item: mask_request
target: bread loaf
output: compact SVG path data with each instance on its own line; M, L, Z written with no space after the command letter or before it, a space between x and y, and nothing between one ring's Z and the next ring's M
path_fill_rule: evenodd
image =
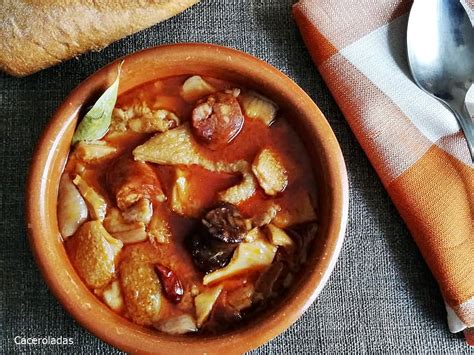
M141 30L173 16L194 4L200 0L1 0L0 5L0 69L14 76L25 76L73 57L90 50L98 50L125 36Z

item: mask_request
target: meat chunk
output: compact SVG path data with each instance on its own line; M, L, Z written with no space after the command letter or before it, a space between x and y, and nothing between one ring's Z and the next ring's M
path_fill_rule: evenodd
M272 220L276 217L278 213L281 209L281 206L273 201L267 201L265 205L260 212L253 216L251 220L253 226L257 227L261 227L266 225L272 222Z
M258 155L252 165L252 170L256 177L260 185L264 190L267 195L274 196L280 192L283 192L288 184L288 179L287 172L277 155L269 149L264 149Z
M115 271L115 258L123 246L122 242L112 237L105 229L98 220L84 223L77 232L71 239L71 259L78 273L89 287L94 288L99 288L104 286L113 278Z
M194 263L198 269L206 273L212 272L225 266L229 263L233 253L238 244L234 243L226 243L210 236L209 230L203 226L200 226L188 237L187 242L188 249L190 250Z
M274 295L276 290L278 293L278 281L281 281L282 275L284 272L285 266L284 262L276 260L260 275L256 282L255 287L255 292L253 296L253 301L259 302L264 300Z
M250 227L251 222L243 218L238 209L234 206L228 203L222 203L209 211L202 220L202 224L188 237L188 248L198 269L207 273L214 271L227 265L237 245L244 240Z
M139 162L127 157L123 157L118 159L106 175L107 184L110 190L116 199L117 205L121 210L125 210L133 205L142 199L146 199L150 201L162 201L166 198L162 190L158 178L152 168L144 162Z
M148 237L152 244L165 244L169 243L172 238L172 234L171 229L168 222L160 215L155 213L152 218L149 225Z
M151 202L147 198L143 198L130 207L126 210L121 213L125 221L129 223L137 222L141 222L145 224L149 223L152 217L153 213L153 206Z
M212 161L199 154L195 143L192 137L188 124L183 124L182 126L164 133L156 135L143 144L134 149L133 154L135 159L141 161L147 161L159 164L170 165L198 165L210 171L228 173L234 174L239 172L243 177L242 182L237 185L233 186L219 194L219 200L237 205L255 194L258 183L252 173L249 162L242 160L230 163Z
M251 306L255 291L254 284L248 283L229 292L227 292L226 299L227 304L235 310L239 312Z
M308 223L300 224L291 228L292 229L286 230L291 234L293 239L295 243L295 250L298 256L297 256L296 260L301 264L305 263L309 254L311 250L311 243L315 238L317 234L319 227L318 222L310 222Z
M147 240L147 234L145 229L145 225L143 222L139 222L127 223L124 219L120 211L115 208L111 208L108 212L104 221L104 226L111 235L120 240L125 244L129 244L141 242Z
M293 241L287 233L282 229L272 224L268 224L267 226L266 224L266 230L265 230L268 238L271 242L272 244L276 246L280 246L288 250L288 251L292 251L294 248L294 243Z
M209 148L214 150L225 145L234 139L243 127L244 118L239 104L234 93L222 92L210 95L206 98L198 102L193 111L192 116L192 121L193 133L197 139L207 145Z
M133 154L135 160L167 165L200 165L207 169L212 171L215 167L213 163L200 155L197 150L188 125L184 124L176 128L165 133L156 135L143 144L134 149Z
M257 186L257 182L255 177L252 173L248 162L241 160L243 161L238 161L228 166L232 172L238 172L242 174L242 181L238 184L231 187L224 191L220 192L218 197L220 201L227 202L236 205L248 199L253 196L256 192Z
M244 239L245 235L249 229L245 219L242 216L237 208L233 205L229 203L222 203L208 212L205 216L202 222L212 236L213 237L227 243L239 243Z
M161 109L156 110L150 110L143 114L143 116L130 119L128 123L129 128L133 131L139 133L146 133L163 132L175 127L179 124L180 120L174 113L167 110Z
M151 325L155 322L159 321L162 302L162 297L160 281L149 259L142 249L137 247L128 254L122 261L120 265L120 280L126 307L129 314L134 322L141 325Z
M170 204L171 209L176 213L183 216L192 217L198 217L200 213L200 209L196 202L191 198L191 187L189 183L189 172L179 167L177 167L175 173L176 175L174 184L172 188Z
M129 128L133 131L139 133L145 133L164 132L172 128L176 127L180 124L180 120L173 112L163 109L151 109L146 102L135 102L130 106L114 109L112 115L112 120L110 128L110 132L125 132Z
M81 142L77 143L75 148L74 153L81 162L88 163L95 163L111 157L117 152L116 148L107 144L105 141L96 141L91 143Z

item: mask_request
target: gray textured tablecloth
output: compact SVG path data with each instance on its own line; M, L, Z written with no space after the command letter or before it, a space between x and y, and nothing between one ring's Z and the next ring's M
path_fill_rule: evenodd
M340 142L347 164L350 182L350 215L346 238L340 258L330 280L318 299L295 325L272 341L256 350L254 354L376 353L472 353L460 336L450 334L446 326L444 306L437 286L403 223L313 65L291 17L292 0L206 0L173 19L115 43L99 53L91 53L23 79L12 78L0 73L0 183L1 242L0 247L0 321L1 353L112 353L116 350L91 335L72 319L49 292L35 264L27 243L24 210L24 189L29 161L39 136L55 109L71 90L90 74L117 57L148 47L166 43L195 41L222 44L248 52L270 63L291 77L314 99L328 119ZM19 346L14 343L14 336L37 337L73 337L74 346Z

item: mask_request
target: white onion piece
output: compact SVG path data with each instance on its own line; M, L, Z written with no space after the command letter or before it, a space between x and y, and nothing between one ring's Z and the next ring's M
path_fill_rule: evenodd
M243 242L239 244L232 257L228 265L204 276L203 280L203 284L206 285L213 283L218 282L242 273L248 270L257 269L262 269L269 266L272 262L278 248L263 239L257 239L251 242Z
M187 79L184 83L181 91L181 95L186 102L192 103L201 98L216 92L216 89L201 77L196 75Z
M119 312L123 309L124 305L123 296L122 298L120 286L118 280L115 280L106 287L103 292L103 298L105 303L113 310L117 312Z
M57 212L59 230L64 239L71 236L76 232L80 225L86 221L88 214L87 204L71 180L66 172L61 178L59 188Z
M73 182L78 188L80 193L87 203L89 207L92 218L101 221L103 221L105 217L107 209L107 203L104 198L93 189L80 175L76 175Z
M256 119L261 121L269 127L275 120L278 109L278 105L272 101L265 97L253 91L250 91L239 96L239 101L241 105L246 116L252 119Z
M202 293L195 297L194 302L195 300L195 305L197 320L197 326L201 327L208 318L213 308L215 303L217 300L223 289L222 285L213 288Z
M197 330L196 322L193 317L187 314L186 314L173 318L165 320L154 325L155 328L165 333L173 335L185 334L187 333L196 332Z

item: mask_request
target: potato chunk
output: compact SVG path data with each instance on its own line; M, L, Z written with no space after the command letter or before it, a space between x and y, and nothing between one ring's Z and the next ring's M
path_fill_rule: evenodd
M141 325L151 325L155 322L159 321L162 302L162 297L160 281L149 259L140 248L136 248L127 255L120 264L120 280L127 310L134 322Z
M197 318L197 325L199 329L208 318L212 310L214 305L222 291L223 287L220 285L204 292L195 297L195 306Z
M181 91L181 95L186 102L192 103L199 99L213 93L217 90L200 76L196 75L188 78L184 83Z
M78 273L89 287L94 288L99 288L105 286L112 278L115 272L115 258L123 246L122 242L112 237L105 229L99 221L91 221L82 225L77 232L71 239L71 259Z
M246 242L240 243L233 255L231 260L227 266L204 276L203 284L206 285L234 276L249 270L263 268L271 264L278 248L262 239L258 239L248 243Z
M283 192L288 184L288 179L287 172L277 155L269 149L263 149L253 162L252 166L252 170L256 177L260 185L264 190L267 195L274 196L280 192Z
M71 236L76 232L80 225L86 221L88 215L88 211L86 203L74 184L72 182L67 173L66 173L61 177L58 194L58 205L57 210L59 230L63 238L67 238Z

